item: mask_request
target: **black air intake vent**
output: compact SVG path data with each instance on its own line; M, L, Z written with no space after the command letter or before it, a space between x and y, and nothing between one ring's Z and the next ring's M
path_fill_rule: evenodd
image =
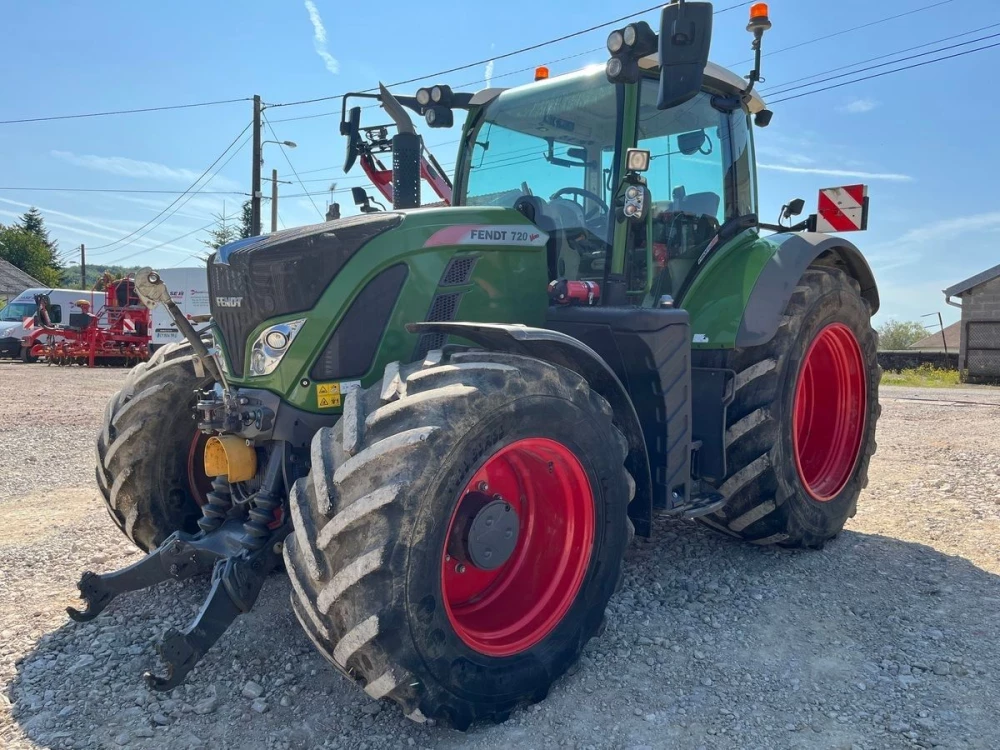
M463 295L459 293L438 294L434 299L425 320L431 322L451 321L455 319L460 302ZM443 347L446 340L446 335L438 333L425 333L420 336L414 358L414 362L424 359L429 351Z
M468 284L479 256L465 256L452 258L445 270L440 282L440 286L458 286Z

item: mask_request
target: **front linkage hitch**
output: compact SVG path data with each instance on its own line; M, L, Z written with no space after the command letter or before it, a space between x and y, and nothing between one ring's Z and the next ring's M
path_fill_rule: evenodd
M284 452L277 445L267 463L261 488L249 502L250 508L247 520L232 516L242 511L233 508L225 480L216 479L199 523L201 531L194 535L176 531L143 559L119 571L101 575L89 571L84 573L79 583L81 597L87 605L83 612L71 607L66 610L73 620L80 622L92 620L119 594L146 588L171 578L181 580L212 572L212 587L201 609L183 633L170 628L157 648L168 669L164 678L147 672L142 676L151 688L166 692L177 686L238 616L251 610L268 575L281 561L283 541L291 529L288 514L283 506L282 468Z
M238 616L251 610L268 575L281 561L283 541L291 529L285 499L284 472L287 444L274 440L259 490L243 504L234 505L228 481L216 476L198 522L199 533L174 532L140 561L108 575L85 571L78 585L86 606L83 611L67 607L69 616L80 623L94 619L121 593L143 589L172 578L178 581L212 572L212 588L198 613L185 631L168 630L157 649L168 668L164 678L148 672L142 676L151 688L165 692L177 686ZM136 275L136 290L147 307L162 303L209 372L227 390L222 373L203 342L171 300L167 289L156 273L146 267ZM212 433L220 427L210 421L198 424L204 433Z

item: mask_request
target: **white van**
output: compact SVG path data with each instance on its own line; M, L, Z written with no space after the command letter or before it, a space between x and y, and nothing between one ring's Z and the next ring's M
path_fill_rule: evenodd
M50 300L49 315L53 325L65 325L69 320L69 314L80 310L73 304L82 300L90 302L92 311L97 312L103 308L106 293L75 289L30 288L24 291L8 303L0 312L0 357L19 358L21 352L22 340L39 322L34 318L36 311L35 296L39 294L47 294ZM31 321L31 328L26 328L24 324L25 320ZM63 338L54 335L54 341Z
M170 268L156 271L169 291L171 298L189 320L194 316L209 315L210 309L207 272L207 267L203 265L198 267ZM158 305L152 310L150 351L164 345L183 340L183 336L176 327L163 305ZM202 327L195 324L196 329Z

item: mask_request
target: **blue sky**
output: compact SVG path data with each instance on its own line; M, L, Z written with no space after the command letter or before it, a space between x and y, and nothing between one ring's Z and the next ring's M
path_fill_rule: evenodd
M40 1L5 4L0 120L247 97L255 93L274 103L339 94L487 58L611 19L653 4L547 3L513 0L502 3L382 2L380 17L365 17L363 4L316 0L141 3L107 0L98 4ZM940 289L999 262L1000 207L993 180L1000 157L1000 142L991 135L1000 107L988 94L1000 48L777 104L771 127L757 132L761 216L771 222L786 199L803 196L814 211L817 188L866 181L871 201L869 232L851 236L870 258L882 292L881 320L941 311L950 323L959 311L944 304ZM251 120L249 101L215 107L40 123L0 125L0 186L183 191ZM1000 22L1000 7L985 0L950 0L903 18L785 50L847 28L932 5L933 0L775 0L770 3L773 28L765 38L763 95L806 76ZM11 222L30 205L39 205L63 250L83 242L95 249L137 229L173 200L175 195L0 190L0 222ZM287 118L340 111L338 100L266 111L278 138L299 144L287 153L310 192L363 184L362 176L342 174L343 145L335 115L281 122ZM162 225L132 243L87 252L92 261L186 265L214 212L239 210L241 195L196 195ZM452 74L443 82L468 91L483 87L489 66L495 86L530 81L522 68L548 63L554 75L604 60L604 29L532 52ZM749 69L745 8L716 15L712 59L744 75ZM204 190L248 191L250 154L244 147ZM317 196L280 202L283 226L317 222L328 196ZM286 194L303 192L276 146L265 145L265 175L277 167ZM426 131L427 140L445 165L453 163L456 132ZM1000 33L999 26L943 45ZM346 213L353 210L349 193L336 196ZM151 249L191 231L187 238ZM717 10L736 0L716 0Z

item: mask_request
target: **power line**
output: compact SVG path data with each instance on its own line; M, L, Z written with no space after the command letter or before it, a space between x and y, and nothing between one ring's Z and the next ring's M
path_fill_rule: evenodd
M283 144L275 132L271 124L268 120L266 116L262 114L265 123L275 141L277 141L281 152L300 185L307 195L314 208L323 220L326 216L318 207L311 195L308 195L308 191L286 152Z
M250 101L249 97L243 98L175 105L167 105L151 107L75 114L13 119L0 121L0 125L30 123L75 119L91 118L109 116L196 108Z
M874 74L857 79L836 84L775 100L769 104L774 104L789 101L822 92L858 83L896 73L964 56L1000 46L1000 41L992 44L917 63L899 68Z
M126 243L120 247L112 250L104 251L104 254L120 250L146 236L163 224L172 216L182 209L187 203L197 195L201 194L199 190L188 194L186 198L172 211L161 219L153 226L148 229L142 234ZM234 158L246 147L250 140L250 135L235 149L226 160L206 181L202 187L210 183L228 164ZM148 248L141 251L140 252L148 251Z
M508 52L432 73L387 84L391 86L398 86L450 74L505 59L536 50L632 19L638 16L658 10L662 7L662 2L653 6L583 29L548 40ZM296 106L326 101L341 98L344 94L339 94L283 103L267 104L268 107ZM716 15L748 5L748 0L714 11ZM364 91L369 92L377 90L376 88L371 88ZM953 0L943 0L948 3Z
M252 123L248 123L245 127L236 137L205 171L179 196L159 213L143 225L116 241L92 248L95 250L111 247L120 243L135 235L150 225L164 214L177 203L186 195L197 186L200 181L209 173L250 128Z
M885 62L833 76L820 80L793 85L796 81L780 84L767 91L761 93L770 96L777 95L865 72L887 66L973 44L998 37L1000 33L996 33L974 39ZM932 45L974 32L968 32L926 44L913 47L844 66L825 72L829 73L846 68L852 68L874 60L895 56L911 50ZM826 73L821 73L796 80L801 81L807 78L816 78ZM998 27L1000 23L996 23L975 31Z
M818 42L823 41L908 16L938 7L956 0L939 0L931 4L890 16L885 17L849 28L827 34L786 47L768 51L763 54L766 58ZM752 57L732 64L728 67L733 67L753 61Z
M136 252L114 260L112 263L119 264L143 254L178 241L198 232L206 230L213 226L216 223L213 221L206 225L190 231L175 238L149 248L145 248ZM186 257L192 257L190 255Z
M0 187L0 191L37 191L60 192L101 193L117 193L153 194L184 195L188 191L176 191L145 189L84 188L48 187L32 187ZM198 191L202 195L249 195L248 193L237 191Z
M1000 26L1000 23L994 23L985 26L921 44L836 67L814 74L795 79L779 84L761 89L761 95L779 94L784 92L775 89L782 89L788 86L850 68L891 57L908 52L984 31Z

